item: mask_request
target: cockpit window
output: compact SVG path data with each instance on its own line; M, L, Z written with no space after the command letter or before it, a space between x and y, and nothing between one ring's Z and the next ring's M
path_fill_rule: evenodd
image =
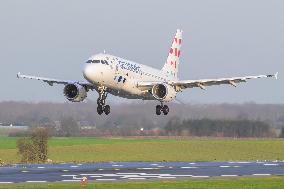
M109 65L108 61L106 60L87 60L86 64L87 63L100 63L104 64Z
M101 63L104 64L109 65L108 61L106 60L101 60Z

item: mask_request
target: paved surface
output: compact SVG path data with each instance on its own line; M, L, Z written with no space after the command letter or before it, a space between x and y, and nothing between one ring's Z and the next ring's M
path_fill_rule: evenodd
M284 161L280 162L195 162L177 162L167 163L163 162L151 163L140 162L122 163L117 162L115 163L80 164L67 164L45 165L47 164L39 165L14 165L10 167L0 167L0 185L7 185L17 183L38 183L61 182L80 182L85 175L88 179L88 181L116 181L120 180L124 181L135 180L139 181L144 180L184 179L219 177L258 177L278 175L284 176Z

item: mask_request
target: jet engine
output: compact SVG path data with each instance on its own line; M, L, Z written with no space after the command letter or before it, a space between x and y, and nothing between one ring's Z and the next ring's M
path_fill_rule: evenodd
M80 102L84 100L87 96L87 92L85 88L85 87L82 86L77 84L67 84L66 86L65 84L64 90L64 92L63 90L65 96L69 101L74 102Z
M157 84L152 87L152 95L153 95L155 99L162 101L168 102L173 100L177 97L176 96L177 93L173 87L167 84L163 83L164 84Z

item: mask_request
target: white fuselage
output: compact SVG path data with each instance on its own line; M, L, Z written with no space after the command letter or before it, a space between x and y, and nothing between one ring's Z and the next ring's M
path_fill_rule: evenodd
M160 70L144 65L111 55L107 54L98 54L89 58L84 67L83 72L85 79L89 82L98 86L103 86L111 90L107 91L116 96L132 99L141 99L154 100L153 96L149 92L137 87L137 83L142 81L161 82L165 82L176 81L177 79L168 74L167 74Z

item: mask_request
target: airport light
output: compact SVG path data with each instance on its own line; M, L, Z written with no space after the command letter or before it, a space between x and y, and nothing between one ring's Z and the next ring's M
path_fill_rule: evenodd
M82 189L84 189L87 179L87 177L83 177L82 180Z

